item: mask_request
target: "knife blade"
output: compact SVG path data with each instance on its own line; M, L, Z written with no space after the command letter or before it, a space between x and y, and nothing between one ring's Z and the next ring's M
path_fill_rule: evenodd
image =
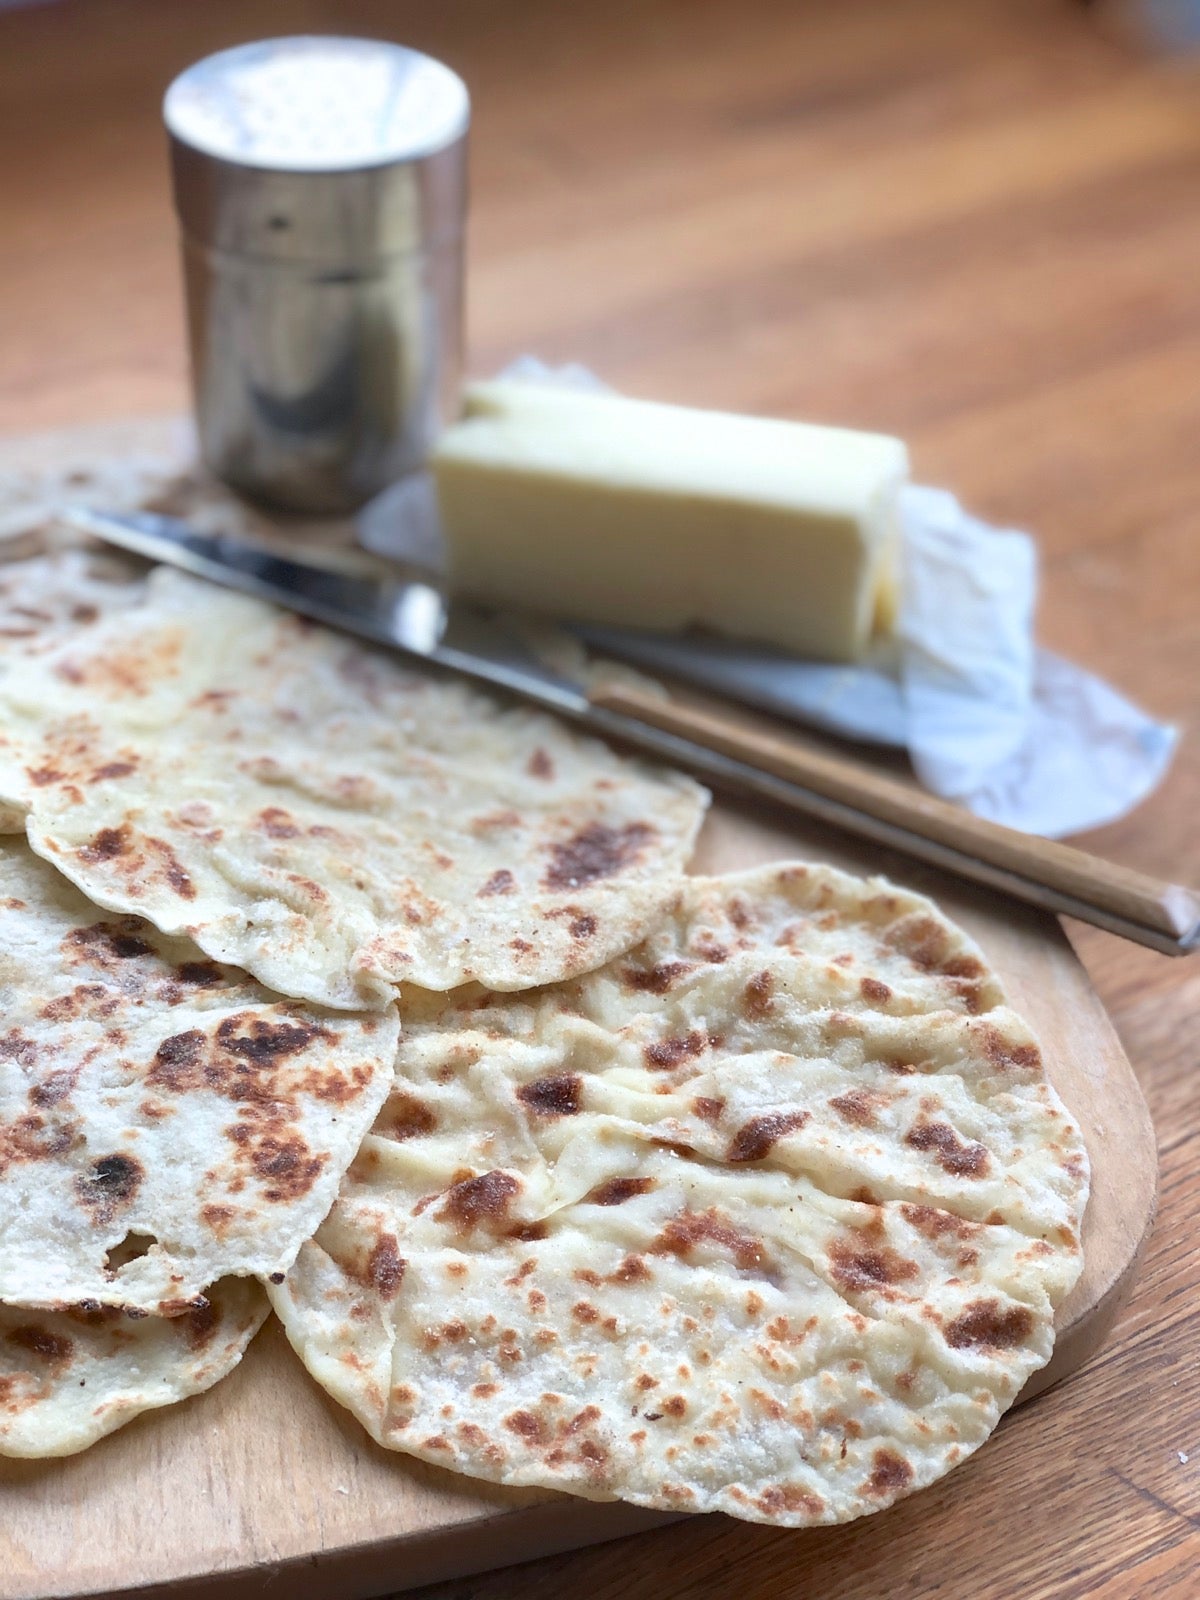
M704 717L634 694L591 695L584 685L548 667L499 617L453 602L427 581L353 576L283 557L230 535L200 531L182 520L153 513L112 513L73 507L68 520L107 543L294 611L324 624L528 700L611 740L618 741L736 792L758 796L1057 914L1072 916L1169 955L1185 954L1200 944L1200 902L1193 892L1133 873L1061 844L1020 835L882 778L866 775L851 762L808 754L799 746L771 749L762 737L710 718L710 744L686 735L705 726ZM843 777L830 786L828 770L839 767ZM963 844L964 822L972 836Z
M106 513L77 506L67 516L76 527L125 550L297 612L319 622L523 696L560 713L579 716L587 712L588 698L581 686L550 670L513 633L478 610L457 605L451 610L442 591L427 581L360 577L283 557L232 535L200 531L181 519L152 513Z

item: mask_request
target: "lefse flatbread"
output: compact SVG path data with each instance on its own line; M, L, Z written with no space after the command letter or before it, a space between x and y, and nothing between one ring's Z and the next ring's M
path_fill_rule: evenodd
M32 657L104 616L139 602L144 585L133 565L106 557L99 561L76 548L19 561L0 561L0 675L23 670ZM25 832L25 810L20 806L0 803L0 833ZM3 523L3 510L0 506L0 528Z
M0 1455L23 1457L65 1456L84 1449L145 1411L169 1405L210 1388L236 1366L270 1309L261 1288L254 1280L229 1279L208 1290L204 1303L175 1318L148 1316L134 1320L117 1307L77 1307L59 1313L0 1306Z
M1088 1187L1082 1136L1043 1077L1037 1045L970 943L925 900L818 867L791 866L687 883L674 910L639 949L581 980L520 997L477 990L444 998L408 996L395 1088L346 1178L336 1206L271 1298L308 1370L385 1445L478 1477L796 1526L849 1519L931 1482L979 1445L1053 1345L1053 1313L1080 1271L1079 1229Z
M514 990L592 969L645 936L675 890L708 798L692 780L626 760L542 714L503 706L456 680L416 670L268 606L159 569L148 580L145 602L0 676L0 799L25 809L31 845L105 908L140 913L168 932L186 932L213 958L238 964L282 993L341 1008L386 1003L400 981L444 990L473 979Z
M144 596L144 577L133 564L116 555L99 558L76 548L16 561L0 561L0 673L68 636L76 634L101 618L140 603Z
M138 918L106 916L15 838L0 840L0 1302L62 1309L87 1301L165 1313L182 1311L221 1276L281 1273L330 1207L343 1174L389 1089L399 1026L395 1010L350 1015L282 1001L237 970L208 961L191 941L166 937Z

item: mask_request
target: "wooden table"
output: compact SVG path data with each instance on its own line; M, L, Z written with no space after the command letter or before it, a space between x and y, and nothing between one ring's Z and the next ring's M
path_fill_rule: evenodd
M79 0L0 17L0 431L182 407L186 394L178 280L157 103L173 71L210 49L268 33L315 31L382 33L434 51L466 75L476 102L470 293L471 367L485 373L522 351L587 362L616 384L645 395L894 430L909 439L920 480L952 486L980 514L1037 529L1044 557L1041 637L1180 724L1185 738L1168 783L1134 815L1083 842L1159 874L1200 883L1200 315L1200 71L1139 60L1067 0L595 0L424 0L420 3L316 0ZM717 1595L865 1600L876 1595L1189 1597L1200 1590L1200 1367L1195 1363L1200 1124L1194 1060L1200 1046L1200 962L1174 963L1080 929L1077 942L1146 1088L1162 1141L1162 1216L1142 1279L1108 1349L1072 1380L1011 1419L989 1447L941 1486L875 1520L803 1538L709 1518L441 1588L441 1600L537 1599L582 1592L598 1600Z

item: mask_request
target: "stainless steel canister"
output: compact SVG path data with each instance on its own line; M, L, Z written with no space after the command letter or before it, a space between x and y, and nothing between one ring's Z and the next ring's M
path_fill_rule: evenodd
M440 62L396 44L345 38L301 37L265 41L221 52L191 67L171 84L163 104L182 239L195 408L203 457L217 475L252 498L285 508L325 514L349 511L421 463L440 424L455 405L460 374L468 95L462 81Z

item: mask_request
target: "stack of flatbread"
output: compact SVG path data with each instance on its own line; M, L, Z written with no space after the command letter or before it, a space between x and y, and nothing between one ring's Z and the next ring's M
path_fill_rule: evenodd
M978 1446L1052 1347L1054 1312L1078 1275L1088 1166L1080 1132L1046 1081L1037 1045L972 943L923 898L815 865L786 864L708 880L684 875L708 797L689 779L625 758L541 714L498 701L257 603L159 569L148 574L69 550L0 570L0 842L0 1453L49 1456L79 1449L142 1411L205 1389L235 1366L271 1304L309 1372L383 1445L480 1478L796 1526L847 1520L933 1481Z

